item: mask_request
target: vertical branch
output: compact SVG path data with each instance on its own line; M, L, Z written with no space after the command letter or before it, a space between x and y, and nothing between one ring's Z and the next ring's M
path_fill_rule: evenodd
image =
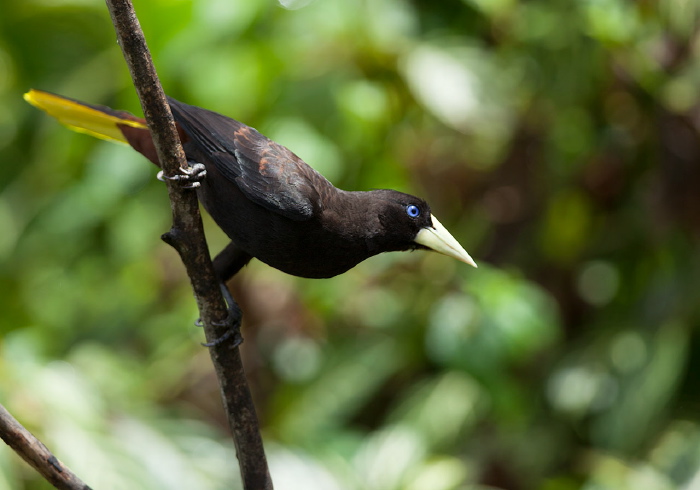
M122 51L130 71L165 175L175 175L188 166L176 131L174 121L158 78L139 23L130 0L106 0ZM228 312L212 264L205 239L196 194L191 190L185 189L175 181L167 181L173 216L173 227L163 238L177 250L185 266L192 285L208 342L222 337L229 328L225 322ZM219 382L224 406L234 441L245 490L272 490L272 485L256 414L242 365L238 347L234 347L232 342L223 342L210 348L210 353Z

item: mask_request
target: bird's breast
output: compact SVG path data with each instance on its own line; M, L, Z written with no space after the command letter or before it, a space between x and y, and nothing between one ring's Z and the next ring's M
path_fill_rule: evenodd
M364 239L355 239L349 234L323 219L320 213L307 220L295 221L253 202L232 182L219 174L209 165L207 169L208 174L198 191L200 201L217 224L239 248L268 265L291 275L312 278L328 278L345 272L373 254L368 248Z

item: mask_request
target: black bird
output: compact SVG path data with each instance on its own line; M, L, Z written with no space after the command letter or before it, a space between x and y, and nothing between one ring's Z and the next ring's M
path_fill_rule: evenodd
M199 199L218 225L232 241L213 261L222 282L233 276L254 257L275 268L293 275L312 278L327 278L343 273L369 257L384 252L424 249L436 251L477 267L471 257L431 213L429 205L422 199L393 190L376 190L365 192L349 192L337 188L288 149L272 141L252 128L226 116L168 98L187 159L196 171L202 167L206 173L196 186ZM128 143L154 163L159 164L150 133L144 120L126 112L80 102L43 91L31 90L24 97L28 102L50 114L72 129L105 139Z

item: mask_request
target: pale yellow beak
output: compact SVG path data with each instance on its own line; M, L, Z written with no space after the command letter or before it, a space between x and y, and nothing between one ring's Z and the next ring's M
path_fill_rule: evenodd
M431 215L431 218L433 226L423 228L419 231L414 240L415 242L432 250L464 262L476 268L477 264L459 243L435 217Z

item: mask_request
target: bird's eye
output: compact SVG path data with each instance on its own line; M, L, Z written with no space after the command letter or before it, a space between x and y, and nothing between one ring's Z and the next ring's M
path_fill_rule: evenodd
M418 217L420 214L420 209L415 205L409 205L406 207L406 211L409 217L414 218Z

